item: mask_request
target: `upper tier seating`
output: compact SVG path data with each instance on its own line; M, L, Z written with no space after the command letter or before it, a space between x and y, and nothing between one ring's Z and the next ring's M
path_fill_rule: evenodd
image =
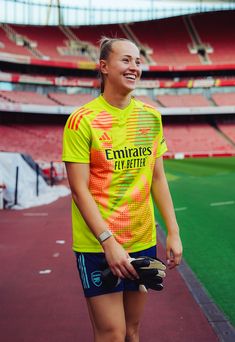
M154 60L152 64L173 66L200 65L201 61L198 55L190 53L189 48L192 44L192 39L182 16L158 20L128 24L129 30L123 30L119 24L71 27L69 28L81 42L87 42L97 47L102 36L121 37L127 38L128 31L133 33L136 38L138 43L152 51L151 59ZM18 46L8 38L4 30L0 26L0 52L8 53L26 56L38 56L38 58L46 58L67 61L94 61L97 56L97 50L89 49L90 57L85 48L80 50L75 48L69 47L69 40L64 32L62 32L58 26L32 26L14 25L9 25L17 33L36 43L39 54L33 54L24 47ZM222 11L191 15L191 21L201 42L213 48L213 52L208 54L210 61L215 64L235 63L235 41L234 18L234 11ZM77 55L63 55L66 49L72 51Z
M149 21L147 22L135 23L129 26L139 40L144 46L147 46L153 50L152 57L158 65L193 65L200 64L200 61L197 55L191 55L188 48L188 44L192 44L192 41L183 21L182 17L176 17L165 20Z
M16 45L16 43L9 38L8 37L5 31L0 26L0 53L6 53L15 54L23 56L31 56L32 58L32 55L27 49L22 46Z
M178 152L193 153L211 152L215 152L219 153L226 152L235 152L235 148L230 144L212 127L207 124L165 124L164 127L164 135L165 135L168 148L168 151L173 153Z
M56 93L49 93L48 95L51 99L55 101L59 104L66 106L77 106L77 107L81 106L90 101L94 98L91 94L82 94L84 93L78 94L74 94Z
M204 107L211 106L210 102L201 94L186 94L182 95L158 95L157 98L158 102L161 104L165 107Z
M100 40L102 36L127 38L123 32L118 24L110 24L112 25L107 25L87 26L81 26L77 28L73 27L71 27L71 31L73 31L80 40L88 42L92 44L97 47L99 46L99 40Z
M234 92L232 93L215 93L211 96L215 103L219 106L235 106L235 94Z
M27 26L19 25L11 25L17 33L18 33L37 43L37 49L45 56L49 57L51 59L76 61L80 60L89 61L91 60L86 55L80 54L77 56L71 56L67 55L65 56L59 53L58 48L61 47L66 47L66 43L68 42L68 38L64 34L57 26L51 27L53 26L30 26L30 30Z
M194 25L203 43L209 43L215 51L208 55L211 61L216 64L235 63L235 35L234 24L235 18L234 11L224 11L220 12L205 13L202 15L194 15L191 17Z
M55 105L56 103L45 95L34 92L16 91L0 91L0 96L13 103L28 104L47 105Z

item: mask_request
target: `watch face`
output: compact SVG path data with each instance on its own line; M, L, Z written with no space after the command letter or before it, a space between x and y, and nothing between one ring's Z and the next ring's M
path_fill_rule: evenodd
M102 232L98 238L99 241L102 242L104 241L111 236L112 236L112 233L109 231L104 231L103 234Z

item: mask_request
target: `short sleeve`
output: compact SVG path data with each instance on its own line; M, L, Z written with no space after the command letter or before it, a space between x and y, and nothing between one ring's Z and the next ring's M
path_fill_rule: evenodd
M163 132L163 129L161 116L160 114L160 129L159 133L158 140L157 148L156 157L159 157L163 155L167 150L167 146Z
M73 112L67 121L64 129L63 140L63 147L62 160L65 162L71 162L90 163L90 129L87 121L83 117L78 125L71 125L71 118L74 116Z

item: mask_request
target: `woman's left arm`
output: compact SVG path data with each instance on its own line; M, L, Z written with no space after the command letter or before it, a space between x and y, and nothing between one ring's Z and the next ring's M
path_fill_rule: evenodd
M173 204L165 173L163 163L163 158L159 156L156 160L153 173L153 177L151 191L154 200L165 223L168 232L167 236L166 245L166 253L167 263L171 269L180 264L182 255L182 245L179 232L179 229L176 218Z

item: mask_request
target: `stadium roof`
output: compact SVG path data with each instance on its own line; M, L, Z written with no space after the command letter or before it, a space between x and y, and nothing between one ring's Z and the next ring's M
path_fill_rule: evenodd
M0 0L0 22L37 25L43 25L47 24L52 25L62 24L75 26L126 22L142 21L195 13L220 10L231 10L235 9L235 1L197 0L117 0L26 0Z

